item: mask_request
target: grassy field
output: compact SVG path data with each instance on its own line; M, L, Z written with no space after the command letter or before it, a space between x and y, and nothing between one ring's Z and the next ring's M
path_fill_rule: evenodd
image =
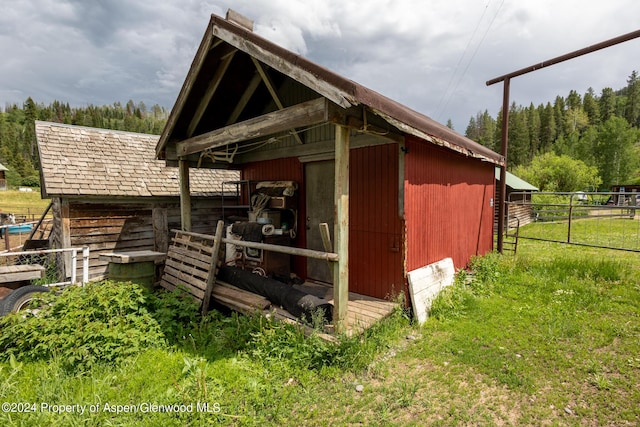
M4 191L0 191L0 212L5 213L13 213L17 215L26 215L29 221L33 219L38 220L51 201L48 199L42 199L39 191L36 188L35 191L29 192L23 192L15 190Z
M574 219L571 223L570 235L568 221L556 222L538 222L529 224L520 228L520 236L564 242L568 240L572 243L578 244L603 246L635 251L640 251L640 216L636 215L632 217L623 218L617 217L595 216Z
M38 221L50 202L50 199L42 199L39 191L36 188L33 192L23 192L15 190L4 191L0 191L0 213L12 213L16 215L17 221ZM22 245L30 233L23 233L21 234L13 234L9 235L9 243L6 239L6 234L0 241L0 251L10 248L16 248ZM47 215L51 218L51 212Z
M147 304L144 295L126 290L117 295L85 296L83 306L71 299L52 314L60 317L39 327L19 329L25 320L3 321L0 348L6 360L0 364L0 400L7 402L0 413L0 424L8 426L55 425L169 426L240 425L425 425L448 426L473 425L636 425L640 424L640 274L638 254L522 240L516 257L491 255L475 261L473 273L459 272L456 284L437 298L430 319L421 328L411 323L404 312L398 312L364 336L333 346L315 338L305 338L294 328L260 318L214 312L204 320L186 314L190 309L185 305ZM127 348L121 359L112 357ZM102 289L118 290L113 284Z

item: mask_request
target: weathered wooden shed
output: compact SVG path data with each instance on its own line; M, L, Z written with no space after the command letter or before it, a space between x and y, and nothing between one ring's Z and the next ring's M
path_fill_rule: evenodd
M9 170L5 166L0 163L0 190L6 190L7 188L6 178L5 173Z
M506 171L506 215L508 222L508 227L514 227L526 225L533 221L531 199L531 194L540 190L531 184L514 175ZM499 182L500 178L500 169L496 167L495 172L496 181ZM496 185L496 199L500 198L500 186ZM496 225L499 215L499 210L496 205L495 214Z
M41 170L41 189L43 198L51 198L54 223L50 239L55 248L90 247L90 279L106 278L108 262L100 259L99 255L106 252L147 250L167 252L170 229L180 228L179 182L176 169L155 158L155 147L158 141L158 136L37 121L35 126ZM225 180L238 178L237 171L203 170L190 171L193 194L190 207L197 224L194 229L203 233L212 233L221 214L221 183ZM65 269L68 278L70 274L70 264L66 262Z
M332 276L323 261L295 257L292 269L303 278L334 283L334 317L338 323L346 319L347 291L382 298L405 291L408 272L447 257L453 258L456 267L464 267L471 257L492 250L495 167L504 163L500 155L458 134L428 117L285 49L253 33L252 22L229 11L226 20L213 14L157 147L157 157L181 170L183 201L195 190L187 178L190 168L232 167L240 170L243 180L290 180L298 183L298 233L293 245L314 249L323 249L318 223L331 223L334 252L340 257ZM196 227L197 221L185 205L182 228Z

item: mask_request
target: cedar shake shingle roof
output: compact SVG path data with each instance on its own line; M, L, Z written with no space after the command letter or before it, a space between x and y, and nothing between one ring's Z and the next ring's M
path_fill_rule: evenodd
M155 147L160 136L36 121L36 132L41 168L43 193L47 196L103 196L146 197L179 196L178 168L166 166L164 161L155 159ZM190 187L192 195L212 195L221 193L221 185L223 181L239 179L238 173L233 171L202 169L190 169Z

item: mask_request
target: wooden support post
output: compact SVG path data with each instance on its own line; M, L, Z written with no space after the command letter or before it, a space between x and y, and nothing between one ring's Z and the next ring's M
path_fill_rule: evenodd
M346 331L347 326L349 263L348 251L349 247L349 128L336 124L335 137L335 214L334 227L335 249L339 257L337 267L334 267L334 311L333 315L336 333L340 333Z
M69 199L65 198L60 200L60 213L61 235L61 239L62 248L72 248L71 229L70 208ZM61 278L64 282L71 276L72 272L71 261L72 261L71 252L63 252L62 256L64 260L64 270Z
M209 272L207 279L207 283L203 298L201 312L204 317L207 314L211 296L216 279L219 255L224 228L224 221L220 220L217 224L213 245L211 262Z
M191 220L191 202L190 191L189 168L187 160L181 159L179 161L179 174L180 196L181 224L181 229L184 231L191 231L192 227Z
M152 209L152 224L154 236L154 251L167 253L169 244L169 230L167 210L165 207L155 206Z

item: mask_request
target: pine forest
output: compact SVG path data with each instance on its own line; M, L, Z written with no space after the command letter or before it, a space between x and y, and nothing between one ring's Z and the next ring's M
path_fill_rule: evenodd
M583 95L571 89L566 97L560 95L544 104L523 106L512 103L509 113L509 133L508 170L535 185L542 191L608 191L612 185L640 184L640 78L637 71L633 71L621 89L604 88L598 93L590 87ZM34 127L34 122L38 120L143 133L160 134L168 116L167 109L157 105L149 108L142 102L129 101L123 105L119 102L103 106L72 107L67 103L55 101L48 105L39 104L29 97L22 106L8 104L0 114L0 163L7 167L6 178L9 186L39 186L38 157ZM498 111L495 117L486 109L470 119L464 135L500 153L502 112ZM556 175L565 175L561 180Z

